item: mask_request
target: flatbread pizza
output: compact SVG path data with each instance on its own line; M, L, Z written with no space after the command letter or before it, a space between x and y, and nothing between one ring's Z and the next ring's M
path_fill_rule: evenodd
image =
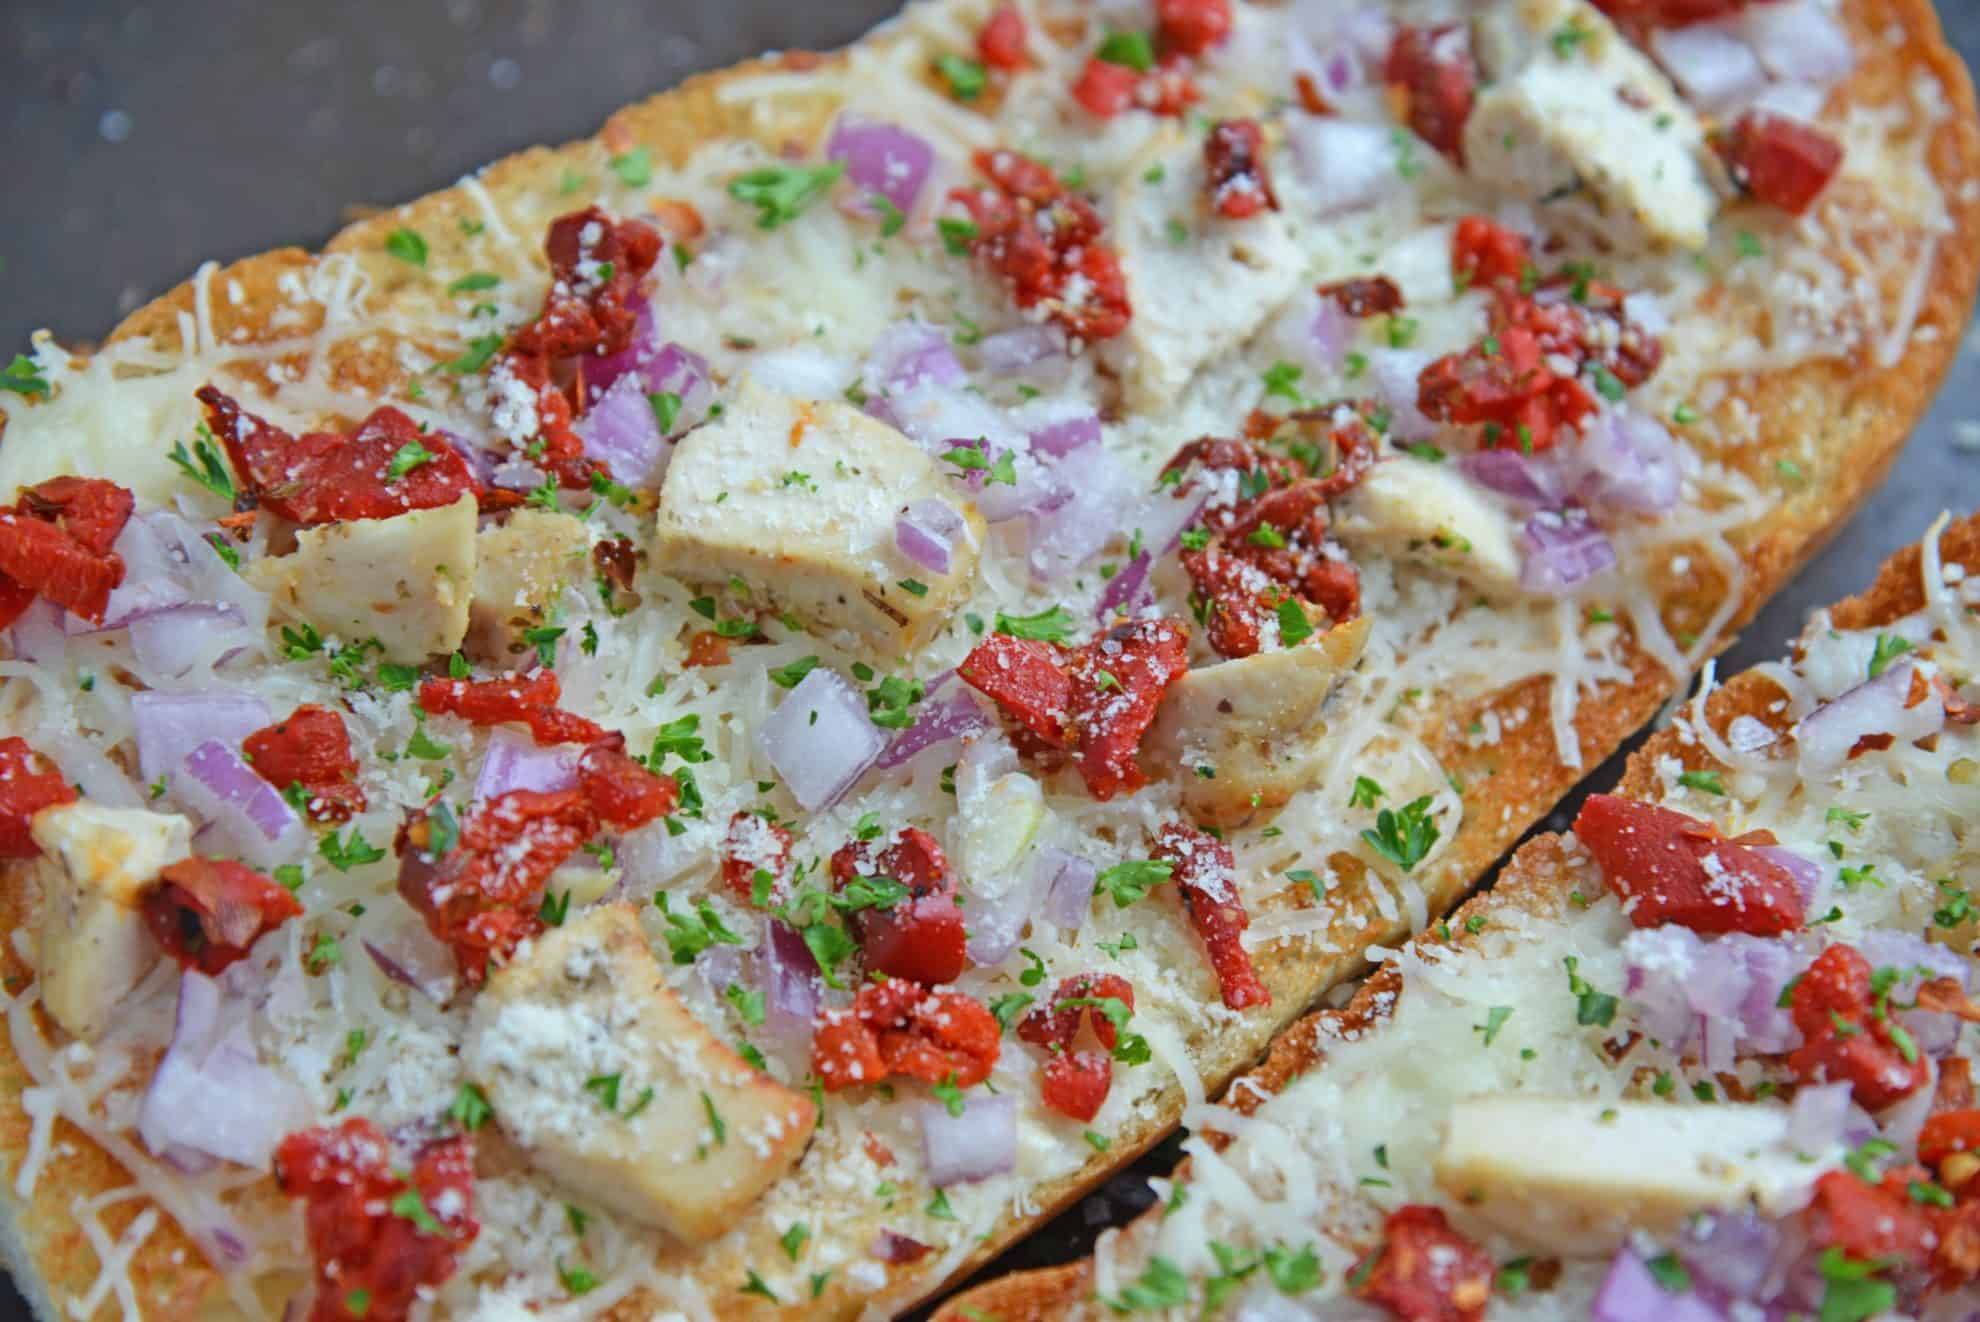
M832 56L786 55L699 80L615 116L593 140L525 153L342 232L325 247L208 266L85 354L40 339L0 376L0 567L7 620L0 811L8 1032L0 1045L8 1249L43 1316L886 1316L956 1279L1201 1108L1368 950L1424 927L1705 661L1875 485L1951 356L1975 285L1974 104L1927 5L1504 3L1471 7L941 1Z

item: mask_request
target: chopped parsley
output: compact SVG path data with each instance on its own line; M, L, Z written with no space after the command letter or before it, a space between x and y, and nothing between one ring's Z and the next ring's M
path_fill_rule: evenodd
M936 60L936 69L947 83L951 94L959 101L968 102L976 100L987 87L987 70L981 61L949 53L941 56Z
M1117 907L1124 908L1144 898L1152 887L1170 879L1174 872L1174 864L1165 860L1128 860L1099 871L1094 893L1111 895Z
M995 632L1023 639L1052 642L1063 642L1074 633L1074 617L1064 606L1056 605L1030 616L1012 616L999 611L995 620Z
M627 187L642 187L650 181L652 172L650 151L645 145L639 145L624 153L611 157L609 167Z
M822 195L845 171L845 161L831 161L816 166L786 165L768 166L744 173L731 180L728 186L730 197L757 208L757 226L763 229L774 229L797 217Z
M50 392L50 386L46 379L39 375L33 360L22 354L16 354L4 370L0 370L0 389L5 389L29 398L39 396L46 397Z
M666 891L656 891L654 901L667 923L665 935L673 961L677 965L691 965L697 956L713 945L743 945L743 939L725 926L720 916L706 899L695 900L692 912L678 912L671 908Z
M1425 857L1441 834L1429 811L1432 797L1425 795L1396 810L1384 809L1378 814L1376 827L1362 830L1362 839L1379 855L1407 872L1413 869Z
M1913 650L1912 643L1899 635L1879 633L1876 638L1868 667L1868 678L1873 679L1880 677L1896 659Z
M424 267L427 263L429 253L427 243L418 231L403 226L390 232L385 241L385 249L390 255L416 266Z
M347 872L356 867L380 861L386 857L387 851L366 841L359 829L353 826L345 839L341 839L336 832L327 833L319 843L319 852L338 872Z
M1102 61L1130 68L1140 73L1148 73L1154 68L1154 48L1149 36L1146 32L1110 30L1095 51L1095 56Z
M1704 771L1690 770L1680 774L1677 781L1682 787L1713 795L1724 796L1727 792L1723 786L1720 773L1716 771Z
M195 440L190 452L183 441L176 442L168 455L169 459L193 481L230 503L236 500L236 488L230 473L217 448L208 438L208 434L202 424L202 436Z

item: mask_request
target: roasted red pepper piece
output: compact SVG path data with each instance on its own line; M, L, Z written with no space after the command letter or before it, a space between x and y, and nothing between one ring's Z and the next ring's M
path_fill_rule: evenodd
M721 867L722 878L732 894L745 903L754 904L757 872L767 873L769 877L764 903L768 905L782 904L788 899L792 877L791 857L794 842L791 833L783 826L758 813L739 811L732 816L726 834Z
M1020 71L1028 65L1027 48L1028 40L1025 19L1013 4L1002 4L993 12L978 33L976 45L979 58L988 67L1009 72Z
M1496 1267L1490 1255L1450 1226L1441 1208L1410 1203L1389 1214L1384 1223L1383 1240L1349 1275L1356 1295L1386 1308L1403 1322L1481 1322L1496 1280Z
M1164 50L1187 56L1200 56L1227 39L1233 24L1231 0L1157 0L1156 11L1159 38Z
M399 892L424 918L434 935L453 949L463 978L472 986L485 980L490 962L508 959L518 944L544 930L540 909L546 878L597 831L599 817L581 788L550 792L515 789L479 805L463 824L458 847L433 866L402 868Z
M1163 619L1121 623L1071 654L1068 711L1075 738L1073 762L1094 798L1104 801L1139 788L1147 782L1135 755L1167 688L1187 670L1188 627L1179 622Z
M1877 1112L1931 1082L1931 1063L1889 1015L1887 1008L1873 996L1871 964L1854 947L1839 943L1826 948L1793 986L1790 1011L1804 1042L1789 1055L1788 1064L1804 1082L1849 1082L1854 1098L1867 1110Z
M848 914L847 924L860 943L866 969L929 986L954 981L966 967L964 916L956 901L956 884L939 844L925 831L908 827L876 853L871 842L850 841L833 854L829 864L835 891L842 891L859 877L885 876L908 888L908 897L892 907L855 909Z
M1847 1171L1829 1171L1817 1180L1813 1199L1803 1215L1817 1244L1836 1248L1861 1261L1879 1261L1896 1258L1921 1267L1929 1260L1933 1238L1928 1210L1907 1195L1908 1183L1927 1178L1927 1172L1917 1167L1901 1167L1886 1172L1882 1183L1872 1184Z
M1803 214L1835 176L1843 159L1843 147L1830 135L1795 118L1759 109L1748 110L1728 129L1714 137L1711 144L1725 162L1735 182L1759 201L1795 215Z
M578 765L580 788L600 820L620 832L630 832L672 812L678 802L678 785L672 776L657 774L623 752L624 736L615 734L585 750Z
M1219 215L1234 219L1248 218L1279 207L1264 154L1265 142L1262 128L1256 120L1247 118L1222 120L1212 126L1203 147L1210 207Z
M1118 1044L1118 1028L1104 1006L1088 1002L1118 1000L1130 1015L1136 1006L1133 985L1121 975L1082 973L1062 980L1047 1001L1031 1010L1018 1022L1017 1035L1022 1041L1050 1049L1066 1050L1073 1046L1082 1026L1089 1027L1101 1045L1110 1053Z
M1111 1089L1112 1059L1106 1052L1077 1050L1052 1055L1044 1064L1041 1079L1041 1099L1051 1109L1079 1122L1090 1122L1102 1107Z
M543 448L531 459L568 487L586 487L601 465L583 454L583 443L571 426L583 405L565 392L558 366L581 356L617 354L628 348L637 325L640 290L663 248L660 234L640 220L615 221L599 206L558 217L547 230L545 248L552 280L538 318L518 329L490 372L490 383L509 410L518 407L509 394L519 390L533 406L534 436Z
M969 1088L987 1079L1000 1051L1000 1032L996 1019L978 1000L958 992L935 992L903 979L888 978L862 985L851 1008L830 1010L822 1014L813 1042L812 1067L827 1091L878 1083L900 1074L932 1084L952 1079L957 1087Z
M553 669L542 668L527 674L515 674L482 681L446 678L428 678L420 683L419 703L428 713L456 715L476 725L519 723L528 728L537 744L581 743L592 744L608 738L611 733L586 718L558 708L562 687Z
M1053 746L1064 748L1068 743L1072 684L1066 663L1066 650L1049 642L993 633L970 652L957 670L963 680L987 696L1035 736Z
M1958 1153L1980 1151L1980 1110L1962 1109L1933 1115L1926 1120L1919 1136L1917 1146L1919 1161L1936 1169L1950 1156Z
M1072 98L1089 113L1101 118L1110 118L1130 108L1133 104L1141 76L1132 68L1092 56L1085 63L1071 90Z
M183 967L214 977L247 954L259 936L304 913L301 905L288 890L237 861L191 857L163 867L156 884L145 893L140 906L148 928L164 952Z
M326 431L294 436L246 410L216 387L207 384L195 393L205 408L209 427L225 448L244 493L270 512L305 526L355 519L392 517L410 511L449 506L465 495L484 497L464 459L446 440L421 429L408 415L388 405L375 410L350 434ZM412 445L429 456L394 478L393 460ZM487 493L487 508L515 504L502 493Z
M1090 341L1109 339L1124 332L1132 312L1117 252L1102 240L1104 225L1092 204L1068 190L1050 169L1013 151L978 151L974 164L994 186L956 189L949 196L967 211L978 232L969 242L975 259L1010 285L1015 302L1024 309L1038 308L1073 336Z
M418 1298L446 1281L457 1268L458 1256L476 1237L480 1228L474 1217L474 1140L464 1133L429 1143L417 1153L409 1173L400 1175L389 1142L367 1118L353 1117L336 1126L301 1131L285 1138L275 1153L275 1176L284 1193L302 1200L306 1238L315 1265L316 1291L309 1322L405 1322Z
M78 794L57 769L19 736L0 737L0 859L27 859L37 857L41 852L31 837L30 826L34 815L43 809L75 802Z
M1805 906L1792 873L1751 846L1727 840L1711 824L1667 808L1610 795L1593 795L1585 802L1575 824L1575 833L1600 867L1610 888L1623 900L1633 923L1640 928L1674 923L1703 934L1739 932L1757 936L1775 936L1800 928Z
M306 811L314 821L343 822L366 806L366 796L357 782L359 764L353 754L344 720L338 713L317 704L307 704L296 709L288 718L254 732L243 741L243 752L259 776L282 791L299 784L306 796Z
M1171 862L1185 908L1207 951L1226 1007L1237 1010L1271 1003L1270 992L1259 979L1240 937L1250 921L1236 887L1236 870L1230 847L1221 840L1184 823L1167 823L1162 829L1152 854L1157 859Z
M1462 287L1476 286L1493 287L1508 283L1516 287L1531 269L1530 249L1523 236L1483 216L1469 215L1460 219L1453 234L1453 275Z
M1433 27L1400 27L1393 37L1384 72L1385 81L1400 103L1399 117L1420 137L1459 165L1463 164L1463 130L1472 108L1479 77L1466 24L1450 24Z

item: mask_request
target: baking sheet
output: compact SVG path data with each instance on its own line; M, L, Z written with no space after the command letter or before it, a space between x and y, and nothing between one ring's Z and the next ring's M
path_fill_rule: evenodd
M8 152L0 215L0 356L10 356L37 326L82 343L189 273L198 261L290 244L318 246L355 206L393 203L427 192L492 159L533 144L591 133L611 111L703 69L718 68L769 49L826 48L848 41L896 9L894 0L662 0L644 4L535 0L350 0L331 5L261 4L253 0L174 0L169 4L96 4L62 0L9 0L0 7L0 106ZM1980 505L1980 344L1970 330L1944 390L1880 492L1745 632L1722 665L1733 670L1780 653L1808 610L1865 586L1881 558L1917 538L1942 509ZM1173 1138L994 1265L990 1273L1064 1261L1086 1252L1098 1231L1147 1205L1146 1175L1167 1172L1179 1153ZM1941 17L1971 67L1980 59L1980 5L1944 0ZM0 1317L26 1319L25 1306L0 1279ZM1619 758L1589 778L1590 790L1614 784Z

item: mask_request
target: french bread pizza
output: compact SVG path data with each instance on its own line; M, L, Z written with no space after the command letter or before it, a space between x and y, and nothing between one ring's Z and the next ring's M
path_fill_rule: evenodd
M1969 1318L1980 1297L1980 1117L1973 1091L1975 934L1976 711L1970 681L1980 640L1980 517L1968 516L1893 557L1867 592L1814 615L1787 659L1701 690L1635 755L1615 792L1588 797L1569 834L1540 836L1521 848L1493 886L1395 952L1342 1008L1320 1011L1289 1030L1190 1142L1191 1157L1156 1208L1083 1263L995 1280L951 1302L942 1318L1038 1319L1127 1314L1345 1319L1648 1318Z
M1434 922L1583 775L1679 689L1880 479L1957 346L1980 260L1973 93L1926 3L1507 0L1358 6L1225 0L933 0L838 54L780 56L700 79L615 115L592 140L526 152L303 251L206 266L86 353L39 338L0 375L0 791L3 1235L16 1280L42 1318L887 1317L977 1266L1209 1101L1364 956Z

